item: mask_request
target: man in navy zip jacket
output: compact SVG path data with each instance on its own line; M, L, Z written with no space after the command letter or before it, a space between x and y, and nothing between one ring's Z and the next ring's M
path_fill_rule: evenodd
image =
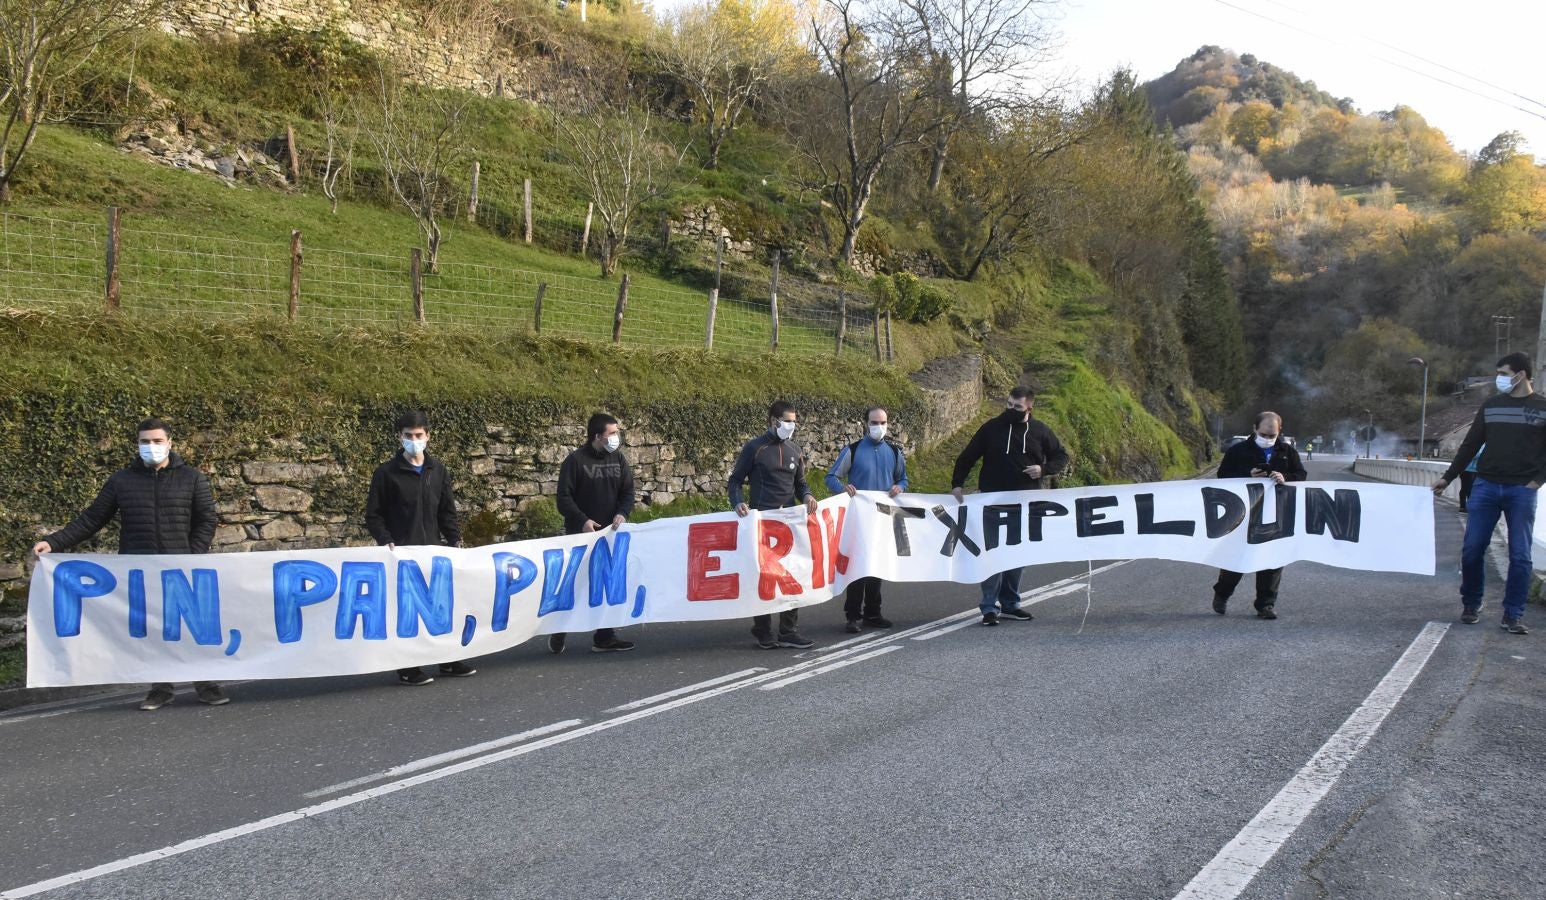
M798 416L793 404L780 400L769 406L769 429L747 443L742 449L728 480L729 502L739 516L745 517L750 509L775 510L792 506L802 501L811 516L817 512L817 503L805 480L805 461L803 451L792 439L797 426ZM782 647L808 649L815 644L797 632L798 609L780 612L778 634L775 639L771 625L771 615L754 616L752 633L761 649ZM743 483L749 487L749 501L743 497Z
M33 546L36 554L67 551L96 534L116 516L120 520L119 547L120 554L201 554L209 552L218 518L207 478L173 451L168 428L160 419L149 418L138 424L138 460L110 476L94 501L67 525ZM154 710L174 700L173 684L155 683L139 706L140 710ZM203 681L194 683L197 700L210 706L229 702L217 682Z
M634 506L634 479L629 462L621 450L620 424L614 416L597 412L587 422L587 442L569 454L561 464L556 499L558 510L564 519L566 534L592 533L609 527L614 531L626 521ZM619 652L634 649L633 642L619 639L614 628L600 628L593 633L592 652ZM560 633L548 636L549 652L561 654L566 644L566 634Z
M826 484L832 495L845 491L852 497L858 490L884 492L893 497L908 489L905 456L901 446L887 437L888 412L879 406L867 410L865 418L865 436L842 450L826 476ZM877 577L864 577L851 582L847 587L844 608L848 633L859 633L863 627L890 628L893 624L881 615L881 580Z
M1067 466L1068 456L1058 439L1046 425L1032 417L1035 395L1028 387L1016 386L1009 394L1006 411L981 426L956 461L952 478L952 492L958 501L963 497L965 482L979 459L982 464L978 477L980 490L986 492L1042 489L1044 477L1058 474ZM991 576L983 582L980 606L984 626L997 626L1001 617L1024 621L1032 620L1033 616L1020 608L1021 599L1019 589L1022 567L1015 568Z
M1252 439L1239 442L1225 452L1217 473L1218 478L1267 478L1279 485L1287 481L1303 481L1308 477L1296 450L1282 438L1282 419L1276 412L1264 411L1257 415ZM1259 618L1270 620L1277 618L1275 607L1283 569L1279 567L1256 572L1256 596L1254 605ZM1227 602L1243 577L1243 573L1221 570L1214 588L1213 609L1219 615L1225 615Z
M1500 515L1507 520L1509 564L1504 593L1502 627L1513 634L1528 634L1522 619L1533 573L1532 548L1538 490L1546 480L1546 399L1532 390L1533 362L1524 353L1510 353L1497 361L1496 394L1483 403L1448 469L1432 488L1439 494L1463 471L1485 444L1486 450L1476 468L1475 484L1466 502L1468 515L1462 549L1461 603L1463 624L1477 623L1483 598L1486 550Z

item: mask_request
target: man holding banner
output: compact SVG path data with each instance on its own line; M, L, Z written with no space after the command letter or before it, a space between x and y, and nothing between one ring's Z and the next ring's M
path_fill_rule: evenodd
M634 505L634 480L630 464L620 450L621 439L619 421L608 413L592 414L587 424L587 443L569 454L561 464L556 499L557 507L564 520L566 534L590 533L609 527L614 531L625 522ZM631 650L635 646L632 642L619 639L614 628L600 628L593 633L592 652L614 652ZM565 649L566 634L559 633L548 636L549 652L560 653Z
M209 551L218 520L210 486L202 472L186 464L178 454L172 452L168 427L154 416L141 422L137 429L138 459L109 478L94 501L68 525L37 543L33 549L38 555L69 550L93 536L117 516L120 522L119 553L127 555L171 554L203 554ZM174 699L172 683L155 682L138 708L149 711L160 708ZM229 702L216 681L194 682L197 700L208 705L221 705Z
M1305 481L1307 473L1294 448L1282 438L1282 419L1276 412L1262 411L1256 418L1252 440L1239 442L1225 452L1217 473L1218 478L1266 478L1279 485L1292 481ZM1283 567L1259 570L1255 574L1256 595L1254 605L1258 617L1265 620L1276 620L1275 604L1280 586ZM1215 585L1212 607L1216 614L1225 615L1228 601L1245 573L1221 569Z
M408 411L399 416L395 426L402 449L374 471L368 494L364 518L366 527L377 543L388 547L434 545L460 546L461 538L450 475L441 461L425 453L430 436L428 419L422 411ZM399 684L412 686L428 685L434 679L416 666L398 670ZM451 677L470 677L478 671L463 661L440 664L439 673Z
M729 477L728 488L729 502L739 516L745 517L750 510L778 510L803 501L809 515L817 514L818 504L806 481L804 451L791 439L797 427L798 413L790 402L779 400L770 405L768 430L744 445ZM754 616L752 633L761 649L789 648L808 649L815 644L797 632L798 609L789 609L779 613L779 627L777 637L773 635L770 614ZM749 486L749 502L743 498L743 483Z
M978 478L981 492L1040 490L1043 486L1043 478L1060 473L1068 462L1067 453L1049 427L1032 416L1035 398L1032 389L1017 385L1010 391L1005 412L981 426L956 461L952 478L952 493L959 503L963 498L965 482L978 461L982 463ZM990 576L981 583L980 608L983 626L997 626L1000 616L1021 621L1031 620L1034 616L1020 608L1020 583L1022 567L1016 567Z
M905 455L900 444L887 438L888 412L879 406L867 409L865 419L865 436L842 450L826 476L826 485L833 495L846 491L851 498L859 490L884 492L893 497L908 489ZM881 579L877 577L861 577L853 580L846 589L844 609L847 633L857 634L865 627L885 629L893 624L881 615Z

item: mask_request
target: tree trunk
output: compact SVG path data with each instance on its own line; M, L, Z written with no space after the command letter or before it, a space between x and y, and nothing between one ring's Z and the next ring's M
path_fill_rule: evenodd
M709 142L707 158L703 164L703 168L709 170L717 169L721 148L727 134L712 126L709 130Z
M8 172L5 176L0 176L0 206L9 205L11 198L11 181Z
M438 263L438 254L442 237L440 228L434 220L430 218L427 229L427 240L428 248L427 271L431 274L439 274Z
M948 145L949 135L942 131L936 138L932 151L932 157L930 173L928 183L928 189L932 192L937 190L941 182L948 152Z

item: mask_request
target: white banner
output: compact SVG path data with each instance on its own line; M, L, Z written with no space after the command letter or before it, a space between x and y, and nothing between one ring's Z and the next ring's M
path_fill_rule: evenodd
M1343 482L1273 485L1263 480L1216 480L969 495L963 504L946 495L862 493L825 499L814 517L801 507L740 517L727 513L664 520L602 532L463 549L439 547L358 548L231 554L148 556L46 554L32 576L28 614L28 686L276 678L353 674L440 663L501 651L537 635L646 623L743 618L826 601L854 578L871 575L898 582L975 582L1007 568L1058 561L1153 558L1187 561L1246 572L1307 560L1351 569L1434 574L1433 498L1421 487Z

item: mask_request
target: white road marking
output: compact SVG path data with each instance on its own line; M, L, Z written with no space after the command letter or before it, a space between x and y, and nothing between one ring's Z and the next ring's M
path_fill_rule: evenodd
M659 702L759 673L769 671L764 667L754 667L742 671L726 675L637 700L607 709L604 713L624 712L644 707Z
M1239 895L1302 823L1372 737L1424 667L1450 625L1431 621L1426 625L1371 693L1274 798L1176 895L1176 900L1229 900Z
M873 630L860 636L844 640L840 642L797 654L796 658L802 658L808 655L818 655L840 649L867 642L885 635L885 630Z
M903 649L899 644L889 644L867 652L853 656L812 669L803 673L761 685L758 690L767 691L776 690L795 683L841 668L895 651Z
M415 760L372 774L304 793L306 798L314 798L347 790L372 782L396 777L434 767L444 763L522 742L581 724L583 720L571 719L473 745Z

